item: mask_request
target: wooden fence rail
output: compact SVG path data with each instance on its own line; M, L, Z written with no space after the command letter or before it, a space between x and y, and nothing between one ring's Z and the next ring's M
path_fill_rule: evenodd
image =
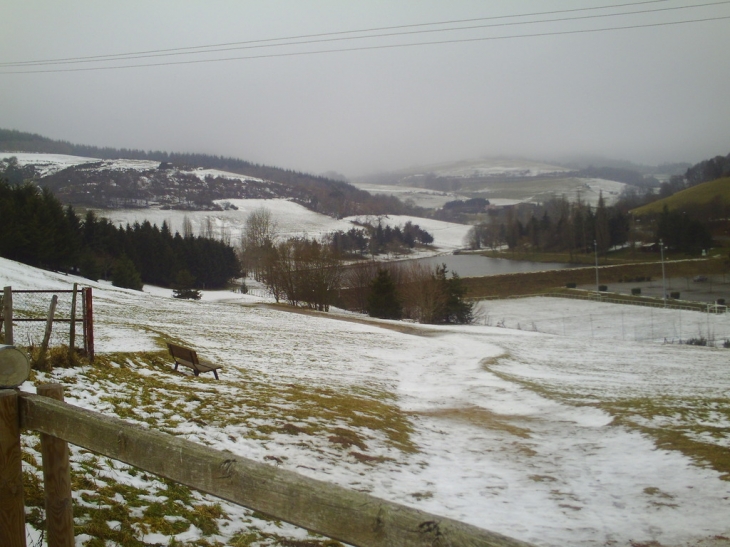
M527 543L450 519L427 513L295 473L190 442L173 436L146 429L44 396L21 393L17 395L17 412L20 428L38 431L44 435L65 441L210 494L351 545L366 547L400 546L405 547L435 546L506 547L530 547ZM7 500L0 500L0 526L9 518L17 518L11 509L4 515ZM1 469L0 485L17 473L10 467ZM18 434L16 426L14 431L0 431L0 438L6 444ZM64 500L49 500L47 487L47 504L64 507ZM41 388L40 392L59 397L57 389ZM16 546L21 543L0 538L0 544ZM0 415L0 429L12 420ZM0 393L5 401L13 391L5 390ZM65 543L52 544L49 534L49 547L56 547ZM10 496L0 487L0 497ZM59 465L44 460L43 465ZM7 449L2 445L0 455Z

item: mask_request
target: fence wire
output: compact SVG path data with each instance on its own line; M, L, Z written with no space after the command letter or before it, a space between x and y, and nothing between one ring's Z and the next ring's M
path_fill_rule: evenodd
M14 291L12 295L13 303L13 327L14 343L19 346L36 347L40 346L44 337L46 326L46 322L53 295L57 295L58 299L53 321L49 347L69 345L70 341L71 318L73 293L69 291L37 292ZM81 290L78 290L76 301L76 344L77 348L82 342L83 329L81 320L83 316ZM37 321L24 321L24 319L34 319Z
M557 315L553 317L536 316L526 312L514 314L493 310L487 305L483 306L476 318L477 324L524 330L585 339L619 340L656 343L698 343L702 345L721 347L730 339L730 313L712 313L688 310L630 306L615 306L605 311L580 315Z

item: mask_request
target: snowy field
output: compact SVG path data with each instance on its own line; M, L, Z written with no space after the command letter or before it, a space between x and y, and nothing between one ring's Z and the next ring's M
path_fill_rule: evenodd
M354 181L351 184L372 194L380 194L394 196L404 202L411 202L417 206L436 209L441 207L447 202L464 198L457 193L449 192L445 192L423 188L404 186L373 184Z
M500 300L481 302L475 308L478 324L539 332L574 338L642 342L664 344L679 344L691 339L703 338L720 346L730 339L730 314L719 313L702 313L684 310L634 306L607 303L599 306L589 301L542 297Z
M730 476L708 462L661 442L671 431L691 446L720 450L727 469L730 440L730 350L660 343L661 339L635 341L627 332L629 306L540 298L482 302L477 310L481 325L435 327L384 321L351 322L352 314L296 314L264 305L260 298L225 292L207 293L201 302L176 301L160 288L141 293L35 269L0 258L0 282L16 289L62 289L76 281L93 286L98 351L109 356L93 367L57 370L36 380L63 382L70 403L152 427L239 455L469 523L542 546L673 546L730 545ZM141 528L135 533L147 544L201 539L229 544L246 531L302 539L307 535L291 527L277 525L223 502L215 533L191 524L169 536ZM223 366L221 381L175 373L166 358L144 359L125 352L162 350L164 339L176 339ZM132 484L154 501L164 496L160 482L134 474L123 465L104 462L95 480ZM564 317L594 317L594 330L561 329ZM683 329L701 329L708 319L702 313L682 312ZM180 418L191 407L207 417L204 424ZM653 320L667 330L670 319L654 310ZM74 466L93 456L74 449ZM213 497L195 495L195 502L213 504Z

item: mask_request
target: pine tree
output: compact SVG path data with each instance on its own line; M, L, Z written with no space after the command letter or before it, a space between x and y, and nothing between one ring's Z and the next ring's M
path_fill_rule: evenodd
M122 255L118 260L112 274L112 284L117 287L128 288L141 291L143 286L139 273L134 264L126 255Z
M367 301L367 311L370 316L386 319L400 319L402 316L402 306L398 296L395 284L388 271L380 269L370 285L370 291Z

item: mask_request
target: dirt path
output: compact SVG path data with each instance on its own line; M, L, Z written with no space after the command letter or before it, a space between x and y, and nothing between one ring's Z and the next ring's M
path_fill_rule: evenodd
M283 304L259 304L260 307L291 313L320 317L328 319L368 325L407 334L419 336L436 336L441 334L437 331L426 328L428 327L417 326L407 323L377 319L363 316L361 317L346 315L330 312L321 312L305 308L295 307Z

